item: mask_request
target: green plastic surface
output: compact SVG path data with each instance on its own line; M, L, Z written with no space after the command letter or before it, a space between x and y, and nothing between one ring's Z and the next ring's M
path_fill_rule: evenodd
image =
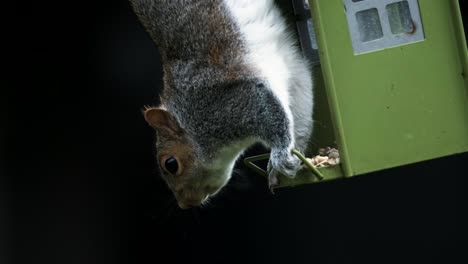
M311 0L310 3L319 45L320 56L326 91L338 147L340 152L344 176L351 176L467 151L468 151L468 102L466 72L467 62L467 50L459 8L458 1L419 0L420 9L425 37L424 41L358 55L354 55L348 28L343 0Z
M418 0L425 38L423 41L357 55L353 51L343 0L309 0L318 44L321 66L314 68L314 130L307 155L316 154L318 148L330 146L339 148L341 165L319 168L324 180L328 180L353 176L468 151L468 83L467 78L468 54L458 0ZM293 180L284 176L280 178L280 187L320 182L312 171L304 169ZM266 177L266 172L255 166L252 161L269 158L268 155L255 157L246 161L255 170Z

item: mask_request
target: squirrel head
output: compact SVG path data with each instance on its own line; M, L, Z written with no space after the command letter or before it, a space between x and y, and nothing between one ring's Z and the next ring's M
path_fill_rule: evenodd
M229 180L232 167L220 166L214 164L219 164L219 160L211 160L204 155L203 150L181 126L173 115L167 111L164 107L147 107L144 111L144 117L148 124L156 130L157 134L156 146L157 150L157 158L162 178L163 178L173 193L177 201L180 208L185 209L203 204L210 197L216 194Z

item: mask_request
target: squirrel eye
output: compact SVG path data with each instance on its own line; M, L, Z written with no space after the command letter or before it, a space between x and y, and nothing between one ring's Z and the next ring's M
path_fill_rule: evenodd
M165 162L164 165L167 171L168 171L172 174L176 174L176 173L178 170L178 164L177 160L173 157L172 156L165 160Z

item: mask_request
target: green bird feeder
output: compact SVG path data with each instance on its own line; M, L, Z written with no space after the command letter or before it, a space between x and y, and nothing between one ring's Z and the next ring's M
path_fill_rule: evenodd
M467 83L468 53L458 0L311 0L307 2L298 0L293 2L302 49L314 65L315 94L314 131L309 148L315 155L319 147L332 146L340 151L340 164L316 169L302 169L294 179L281 177L280 186L284 187L354 176L468 151L468 87ZM244 159L247 165L260 173L267 175L254 162L267 158L267 154Z

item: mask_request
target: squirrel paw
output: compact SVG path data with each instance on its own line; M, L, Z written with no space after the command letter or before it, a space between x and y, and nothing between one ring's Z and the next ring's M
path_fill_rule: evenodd
M268 165L268 170L270 177L275 170L284 175L290 178L294 178L297 173L301 167L301 160L287 150L285 151L272 151L270 159Z

